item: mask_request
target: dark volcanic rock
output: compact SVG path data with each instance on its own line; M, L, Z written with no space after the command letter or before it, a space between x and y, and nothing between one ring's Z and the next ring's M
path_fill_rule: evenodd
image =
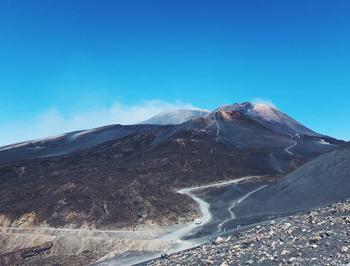
M322 155L299 168L290 174L284 177L276 183L256 193L243 202L237 208L236 212L244 217L245 213L265 214L288 213L307 209L320 206L334 202L346 199L350 197L350 146L347 144L332 152Z
M132 125L128 126L116 125L111 125L90 130L86 130L68 133L55 137L45 139L29 141L0 147L0 166L18 161L47 157L62 155L78 151L85 150L111 140L114 140L125 137L132 134L153 129L157 127L156 125Z
M350 221L350 202L335 204L331 206L305 213L263 223L259 225L243 228L239 231L221 237L221 242L215 241L195 248L170 255L163 259L158 259L147 263L147 265L216 265L220 266L229 265L284 265L288 264L293 265L349 265L350 261L350 246L348 229Z
M206 117L192 120L177 126L151 126L146 130L142 130L122 138L112 140L85 150L58 156L22 161L0 167L0 224L17 226L46 224L53 227L72 226L79 227L83 226L113 228L132 227L141 224L145 225L173 223L189 219L197 212L195 203L185 196L176 193L176 188L203 184L221 180L227 180L249 175L261 175L276 176L289 172L318 155L334 149L334 145L320 143L326 137L303 135L293 136L288 132L281 134L241 112L220 110L212 113ZM329 143L337 144L341 142L328 138Z
M48 251L52 248L52 244L50 241L49 243L43 244L44 245L34 247L21 249L16 251L3 254L0 254L0 265L24 265L26 261L28 258L41 256L46 252L50 252Z

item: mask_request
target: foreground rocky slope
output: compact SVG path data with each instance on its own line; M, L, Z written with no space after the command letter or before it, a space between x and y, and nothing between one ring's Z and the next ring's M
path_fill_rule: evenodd
M196 248L171 255L165 259L161 259L149 262L147 265L219 265L223 266L230 265L283 265L287 264L294 265L348 265L350 262L350 243L349 239L350 213L350 201L346 201L309 212L274 220L244 229L238 230L230 234L219 237L210 243Z

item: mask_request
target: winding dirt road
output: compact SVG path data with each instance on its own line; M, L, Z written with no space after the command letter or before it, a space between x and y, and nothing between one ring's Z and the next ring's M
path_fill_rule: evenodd
M201 224L197 225L193 222L179 226L178 226L169 232L160 237L155 239L165 240L170 243L170 247L162 252L157 252L152 254L135 256L130 258L118 261L118 259L103 263L97 265L111 265L115 266L126 265L131 265L141 263L152 259L159 258L163 253L170 254L175 253L183 250L192 248L199 245L203 243L203 240L194 239L188 240L183 239L190 234L194 229L199 229L209 223L213 219L212 215L210 211L210 204L194 194L195 191L208 188L219 187L228 185L233 184L237 184L241 182L246 180L259 178L259 176L248 176L233 180L221 182L200 186L185 188L177 190L178 193L186 195L190 197L198 203L200 214ZM249 192L245 195L235 202L235 206L243 201L248 197L259 190L264 188L266 185L254 190ZM231 218L235 219L234 214Z
M192 241L186 241L182 240L185 236L192 232L193 230L204 226L210 222L212 218L212 215L210 211L210 204L197 196L193 192L198 190L235 184L251 179L258 178L258 176L246 176L248 177L238 178L238 179L221 182L200 186L185 188L178 190L177 192L188 196L198 203L199 208L201 216L201 224L197 226L194 222L186 224L182 227L177 229L172 232L161 237L162 240L167 240L175 242L178 244L175 251L175 249L170 251L175 252L185 249L195 247L196 243ZM248 193L243 197L239 199L235 206L252 194L265 187L266 186L261 187ZM235 216L230 207L229 211L232 213L231 218L235 220Z
M294 153L289 150L293 148L297 145L297 143L295 140L294 143L286 148L284 151L291 155L296 155Z

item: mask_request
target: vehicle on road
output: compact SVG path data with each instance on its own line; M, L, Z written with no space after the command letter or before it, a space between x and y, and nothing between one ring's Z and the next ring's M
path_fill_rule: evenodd
M197 219L193 222L197 225L200 225L202 223L200 219Z

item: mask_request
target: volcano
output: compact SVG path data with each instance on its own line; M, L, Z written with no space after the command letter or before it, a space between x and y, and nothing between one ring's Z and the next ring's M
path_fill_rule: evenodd
M283 113L276 108L265 104L242 103L219 107L212 112L176 125L155 125L111 126L80 133L68 133L61 138L10 146L0 149L0 157L6 164L0 167L0 225L32 226L75 227L89 226L101 228L133 228L140 225L162 225L183 221L197 214L196 204L186 196L176 193L176 188L206 184L216 181L228 180L250 175L257 175L277 178L290 172L320 155L335 150L342 141L314 132ZM34 153L33 149L40 150L39 146L48 152ZM69 142L75 136L77 140Z

